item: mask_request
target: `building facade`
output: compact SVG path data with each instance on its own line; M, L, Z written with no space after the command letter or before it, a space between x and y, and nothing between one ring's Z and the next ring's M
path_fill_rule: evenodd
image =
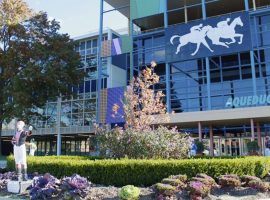
M44 120L32 120L31 124L35 129L32 137L27 139L35 138L37 146L37 155L54 155L58 154L67 155L88 155L95 152L96 143L94 136L94 123L96 123L97 109L97 87L98 81L97 68L98 62L97 58L98 48L98 32L91 32L91 33L73 38L76 42L75 50L80 54L82 65L78 70L84 71L86 75L80 85L72 87L70 89L78 95L72 98L62 97L49 100L44 109L39 109L43 115ZM117 62L110 57L114 55L120 54L116 48L119 42L119 34L110 29L104 29L103 34L102 61L101 85L102 93L106 94L108 89L116 87L122 87L126 85L126 71L123 67L119 67ZM9 155L12 151L11 139L14 134L15 120L10 124L5 126L2 133L3 149L3 154ZM107 97L103 95L103 104L107 106ZM61 143L57 153L57 141ZM107 109L103 109L103 117Z
M141 69L148 65L153 61L157 62L156 72L161 78L161 82L154 89L163 91L166 96L166 103L169 112L174 112L169 125L178 126L180 130L187 132L205 142L211 155L247 155L247 142L257 140L262 154L265 147L265 137L270 134L270 106L269 86L270 64L270 0L240 0L236 1L226 0L193 0L189 1L179 0L132 0L128 1L104 0L128 18L130 22L129 30L133 45L131 52L131 66L128 76L137 75Z
M149 66L152 60L158 63L155 71L160 77L160 83L154 86L154 90L161 91L166 95L164 101L167 107L171 120L166 125L178 127L181 132L188 132L192 136L204 142L211 155L218 155L235 156L247 154L247 142L252 141L257 141L260 148L260 153L264 154L266 136L270 136L270 0L187 0L100 0L102 5L106 2L114 8L110 10L104 10L101 5L100 22L100 32L73 38L79 42L75 49L80 53L84 68L78 70L84 70L87 74L82 85L71 88L78 93L77 99L61 99L49 101L44 113L48 120L32 122L37 129L34 133L38 148L38 155L56 154L58 145L58 153L87 155L95 151L95 144L93 123L123 123L122 119L111 118L112 105L120 102L124 92L124 87L130 78L137 75L145 66ZM103 16L110 12L119 12L129 19L128 34L120 34L109 29L102 28ZM11 147L9 141L14 132L13 130L4 130L3 135L5 145ZM103 38L102 42L98 43L98 37Z

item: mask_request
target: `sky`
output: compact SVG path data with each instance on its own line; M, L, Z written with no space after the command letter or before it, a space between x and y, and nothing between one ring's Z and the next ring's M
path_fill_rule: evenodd
M35 11L43 11L47 12L50 19L54 18L55 19L60 22L61 28L61 33L68 33L72 37L78 36L84 34L95 31L98 31L99 25L99 17L100 7L99 0L25 0L31 8ZM127 28L128 20L124 16L119 13L114 11L109 13L104 14L104 27L108 27L114 29ZM112 9L112 7L105 3L104 10Z

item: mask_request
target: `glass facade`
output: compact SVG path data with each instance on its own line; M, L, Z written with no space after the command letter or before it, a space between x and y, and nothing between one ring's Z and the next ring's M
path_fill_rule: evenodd
M209 57L209 70L207 72L206 59L204 58L173 63L167 63L169 66L169 82L164 81L165 87L169 84L170 91L163 94L169 95L169 101L170 109L175 112L180 112L201 111L234 108L225 105L229 98L257 95L269 95L269 88L270 52L270 16L269 1L247 1L249 5L253 51L251 52L242 52L213 57ZM187 23L194 20L202 19L204 14L209 17L241 11L245 11L246 7L244 0L235 1L221 0L206 0L204 5L202 0L190 1L185 1L167 0L167 12L164 13L164 20L169 27L181 23ZM161 28L153 30L150 25L148 30L145 20L150 24L154 21L150 17L144 18L134 20L134 25L141 27L141 31L138 35L137 29L133 36L134 45L133 52L134 74L136 75L141 68L150 64L154 59L158 64L159 68L163 68L164 74L161 74L161 80L166 77L165 68L166 61L165 48L165 25ZM260 10L265 10L262 14L256 13ZM260 104L260 106L269 105L266 101L264 104ZM204 8L206 12L203 14Z
M93 38L88 38L82 39L77 41L77 45L75 46L75 50L80 54L82 63L81 68L77 69L83 71L87 74L81 84L77 86L72 86L71 89L76 95L76 97L62 97L61 106L61 118L60 125L61 127L80 126L93 126L93 124L96 120L97 94L97 35ZM56 126L57 116L57 102L49 101L43 111L44 120L37 120L32 123L36 128L52 128ZM108 58L102 58L102 89L107 88L107 77L109 76L107 71ZM104 41L108 39L107 35L103 37Z
M94 137L92 137L85 135L63 135L62 138L61 151L61 155L88 155L95 152L96 141ZM56 136L51 136L47 135L49 136L40 136L35 138L35 142L37 146L37 148L36 155L40 156L49 155L56 155L57 151L57 149Z
M167 9L163 14L159 13L148 17L138 18L133 20L133 67L135 76L145 66L149 65L151 61L156 61L158 65L157 68L158 73L161 77L161 84L154 88L158 90L163 89L163 93L165 94L169 111L177 113L184 113L200 111L226 111L241 107L270 106L270 101L262 101L257 105L247 103L247 97L251 97L256 96L266 98L270 94L269 85L270 55L270 0L240 0L236 1L226 0L194 0L190 1L166 0ZM249 11L252 42L252 49L249 51L222 54L219 56L206 57L176 62L166 62L166 50L165 29L179 24L193 22L193 21L243 11ZM182 132L189 132L193 137L198 137L200 131L208 150L210 150L210 132L213 133L213 144L214 152L218 152L217 155L246 155L247 151L247 143L252 140L251 134L254 134L254 138L263 150L264 144L264 137L270 135L269 122L265 121L234 120L221 122L210 122L206 123L202 122L195 122L189 125L185 124L180 121L175 123L180 127ZM241 100L239 104L228 104L229 100L237 97ZM164 16L162 20L157 20L160 15ZM192 121L193 116L189 115Z

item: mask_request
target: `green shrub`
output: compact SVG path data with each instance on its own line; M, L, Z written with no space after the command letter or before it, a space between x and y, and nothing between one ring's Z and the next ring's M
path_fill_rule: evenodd
M35 172L44 173L48 172L59 178L66 176L70 176L75 173L79 174L84 177L87 177L89 181L98 184L121 186L128 185L145 186L149 186L159 182L163 179L175 174L186 174L189 179L195 176L199 173L204 173L216 179L223 174L236 174L240 176L247 175L256 176L262 178L270 171L270 159L266 157L252 157L228 159L197 159L167 160L137 160L133 159L109 160L89 160L84 157L72 157L72 159L62 158L62 156L58 157L45 156L41 157L35 156L27 157L28 169L29 172ZM14 170L15 165L13 156L9 156L7 159L7 163L9 170Z
M247 147L249 154L253 155L254 154L258 152L259 150L259 146L257 141L251 141L247 143Z
M202 153L205 149L203 142L202 142L198 140L196 140L195 143L197 147L197 154L202 154Z
M269 189L269 183L261 181L255 180L253 180L249 182L248 185L250 187L258 190L262 192L267 192Z
M98 129L97 134L97 138L99 142L100 146L100 154L109 158L123 158L125 157L137 159L143 158L154 159L161 158L165 159L169 158L173 158L177 159L182 158L187 158L190 144L190 141L186 134L179 134L179 132L174 129L170 129L166 127L161 126L156 129L137 130L132 128L128 128L124 130L120 128L115 128L111 130L103 129Z
M135 200L139 199L140 191L140 189L132 185L129 185L122 187L120 191L119 190L119 195L118 195L121 200Z

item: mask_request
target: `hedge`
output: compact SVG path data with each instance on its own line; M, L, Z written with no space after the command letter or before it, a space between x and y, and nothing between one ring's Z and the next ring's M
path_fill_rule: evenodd
M251 157L228 159L221 158L205 159L194 159L172 160L135 160L131 159L111 160L92 160L93 158L82 157L78 156L63 156L58 157L54 156L46 156L40 157L36 156L27 158L29 172L35 172L44 173L48 172L59 178L77 173L88 178L92 183L107 185L122 186L130 184L138 186L149 186L158 182L170 175L185 174L190 178L199 173L205 173L215 178L221 175L226 174L249 175L260 177L264 177L270 171L270 159L266 157ZM9 170L14 170L14 159L12 155L7 158L7 165Z

